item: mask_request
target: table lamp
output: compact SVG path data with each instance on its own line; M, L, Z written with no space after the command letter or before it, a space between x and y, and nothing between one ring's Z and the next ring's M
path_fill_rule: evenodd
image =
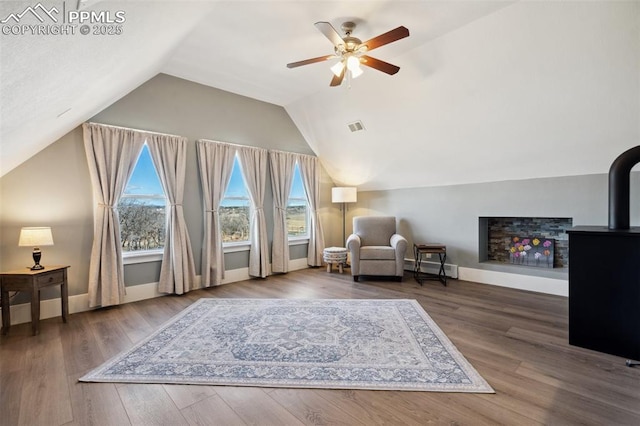
M23 247L34 247L33 252L33 259L35 263L31 270L40 270L44 269L44 266L40 265L41 255L40 246L50 246L54 245L52 236L51 227L24 227L21 229L18 246Z
M346 241L345 228L345 223L346 203L353 203L357 202L357 187L332 187L332 203L342 203L341 209L342 207L343 231L343 245Z

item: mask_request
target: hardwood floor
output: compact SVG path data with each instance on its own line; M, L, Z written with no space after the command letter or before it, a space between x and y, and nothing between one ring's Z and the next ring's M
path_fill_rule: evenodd
M627 368L622 358L570 346L567 342L567 298L452 280L444 287L437 281L427 281L422 288L407 274L402 283L370 280L354 283L348 274L326 273L324 268L299 271L262 280L252 280L194 292L181 296L168 296L96 311L73 314L66 325L57 318L42 321L40 335L31 337L29 324L12 326L9 335L0 337L0 425L272 425L473 424L547 424L640 425L640 368ZM312 298L411 298L419 302L458 348L495 390L497 394L480 394L232 387L212 386L78 383L78 377L137 342L175 314L201 297Z

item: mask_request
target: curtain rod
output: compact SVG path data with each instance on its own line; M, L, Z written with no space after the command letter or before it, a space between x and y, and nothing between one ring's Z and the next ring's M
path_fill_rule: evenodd
M313 158L319 158L315 155L312 155L299 153L287 151L277 150L271 150L270 148L269 152L279 153L288 154L293 154L297 155L302 156Z
M220 141L211 140L207 139L197 139L196 141L224 144L227 145L242 148L252 148L260 150L264 150L268 152L273 152L291 154L313 158L318 158L317 156L287 151L275 150L271 150L259 147L252 146ZM188 139L184 136L139 129L121 126L112 125L108 124L91 122L84 122L90 125L114 128L133 131L143 133L149 134L153 134L165 136L176 137Z
M244 148L261 150L268 151L267 149L259 147L257 147L249 145L244 145L233 143L228 142L220 141L205 139L197 139L196 142L203 142L221 144L239 148Z
M183 136L171 134L152 131L132 128L128 127L112 125L107 124L90 122L86 122L86 124L105 127L120 129L133 131L141 133L152 134L164 136L176 137L189 139Z

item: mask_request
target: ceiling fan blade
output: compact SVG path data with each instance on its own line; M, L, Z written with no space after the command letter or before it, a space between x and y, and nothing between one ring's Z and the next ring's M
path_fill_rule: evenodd
M339 76L334 75L334 76L331 81L330 86L332 87L339 86L342 82L344 78L346 69L344 66Z
M409 31L405 26L401 26L371 39L361 44L367 46L367 52L377 48L409 36Z
M334 55L325 55L327 56L323 56L309 59L291 63L287 64L288 69L289 68L293 68L301 66L325 61L337 57Z
M393 75L397 73L400 69L400 67L375 58L371 57L367 55L360 56L360 62L361 64L378 70L388 74Z
M344 42L341 36L329 22L320 21L315 23L316 28L330 40L336 47L340 45L344 45Z

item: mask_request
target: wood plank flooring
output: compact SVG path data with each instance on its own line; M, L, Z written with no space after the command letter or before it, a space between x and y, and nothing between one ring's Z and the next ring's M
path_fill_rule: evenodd
M407 274L401 283L378 280L364 280L355 284L348 274L327 273L323 267L191 292L182 296L168 296L115 307L71 315L66 325L57 318L42 321L40 335L31 337L29 324L13 325L8 336L0 337L0 425L331 425L365 425L488 424L525 425L543 424L640 425L640 368L625 367L625 359L567 345L567 298L453 280L445 287L435 281L428 281L421 287ZM142 339L171 317L201 297L286 298L403 298L416 299L493 388L497 394L461 394L451 393L265 388L211 386L78 383L77 378Z

